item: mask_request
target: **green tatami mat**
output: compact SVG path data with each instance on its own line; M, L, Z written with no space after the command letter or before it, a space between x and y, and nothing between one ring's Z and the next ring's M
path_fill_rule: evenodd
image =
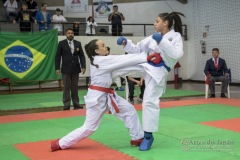
M90 138L104 145L134 157L141 160L236 160L240 159L240 134L232 131L203 125L198 123L200 122L225 119L239 117L240 108L221 105L193 105L195 106L168 108L161 109L161 112L159 126L159 131L153 135L155 139L151 149L149 151L143 152L139 151L137 147L131 147L129 142L130 140L129 133L122 122L114 116L108 114L104 115L102 122L96 132L89 137ZM3 124L0 125L0 135L1 139L0 148L0 159L4 159L5 155L9 155L10 159L23 159L21 153L17 152L13 145L17 143L23 143L48 140L61 137L73 130L82 125L86 116L78 117L64 118L44 120L23 122ZM232 144L222 144L223 141L230 141ZM139 110L139 116L141 120L142 112Z
M0 100L1 104L0 106L0 110L11 110L22 109L39 108L50 107L63 106L62 101L62 91L57 91L55 92L48 92L34 93L18 94L4 95L0 95ZM167 89L166 93L164 94L162 98L170 97L189 96L203 95L203 93L189 90L181 90ZM79 93L80 103L83 104L85 103L83 98L86 94L88 90L79 90ZM125 91L117 91L118 95L124 97Z
M168 98L181 97L192 96L196 96L205 95L205 93L191 90L183 90L173 89L169 89L167 88L165 93L163 94L162 98ZM117 91L118 95L124 97L125 97L125 91ZM136 94L137 92L135 87L134 96L138 96ZM140 90L139 93L140 95Z

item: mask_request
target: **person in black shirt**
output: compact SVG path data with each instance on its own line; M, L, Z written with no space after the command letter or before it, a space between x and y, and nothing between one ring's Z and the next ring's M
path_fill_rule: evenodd
M37 2L36 2L33 0L29 0L27 3L28 6L28 10L31 11L33 17L35 17L38 10L38 6Z
M112 25L112 36L121 36L122 34L122 29L123 31L122 25L122 21L126 20L125 19L122 13L120 12L118 12L118 7L119 6L115 5L113 7L113 12L109 15L108 19L109 23L110 21Z
M30 32L32 28L32 24L30 24L34 22L34 19L32 18L31 11L30 13L27 9L27 5L24 1L21 5L21 9L18 13L16 17L13 21L14 25L17 21L19 21L19 25L21 33L22 32ZM36 25L36 20L35 23Z

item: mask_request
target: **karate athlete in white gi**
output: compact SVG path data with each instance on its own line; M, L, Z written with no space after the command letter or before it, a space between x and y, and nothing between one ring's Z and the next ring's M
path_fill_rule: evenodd
M113 73L113 77L115 77L115 73L123 76L127 74L128 70L134 71L145 71L144 77L145 81L145 89L142 106L143 106L142 118L142 122L144 133L144 139L139 148L142 152L143 151L149 150L153 142L154 138L151 132L157 132L158 128L160 109L160 98L165 91L167 78L169 71L174 67L177 62L183 55L183 44L181 35L182 33L182 24L181 19L179 15L184 16L182 13L176 12L169 13L161 13L156 19L154 26L156 33L146 38L139 42L135 45L132 41L125 38L126 37L121 37L117 40L117 44L124 46L124 51L128 53L136 53L147 52L150 56L157 53L161 55L162 61L161 63L156 65L151 62L140 64L137 66L126 67L122 69L117 70ZM159 47L155 47L157 43Z
M144 134L141 124L134 106L127 101L123 98L117 95L114 89L110 88L112 81L112 71L124 67L131 65L138 65L136 64L147 62L147 57L145 53L139 54L137 56L133 54L125 55L108 55L108 50L103 41L98 39L90 41L85 47L85 50L89 58L91 63L90 67L91 79L91 83L89 87L87 95L85 96L86 112L86 118L83 126L74 130L62 138L55 140L51 142L51 150L54 151L68 148L77 143L83 139L91 135L98 127L101 121L104 114L109 110L117 117L124 122L125 126L129 130L131 138L130 144L133 146L139 146L143 140Z

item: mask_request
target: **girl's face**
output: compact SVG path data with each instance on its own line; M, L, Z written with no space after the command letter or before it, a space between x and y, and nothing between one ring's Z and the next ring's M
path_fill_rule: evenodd
M100 56L104 56L108 55L109 51L108 50L106 45L105 47L105 43L101 40L98 40L96 43L98 47L99 48L94 51Z
M157 17L155 22L154 23L154 28L156 32L160 32L163 33L163 31L167 28L168 22L169 21L164 21L159 17Z

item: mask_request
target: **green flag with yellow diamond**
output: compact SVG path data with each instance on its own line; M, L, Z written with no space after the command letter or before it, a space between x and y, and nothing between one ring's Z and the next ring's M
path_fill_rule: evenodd
M57 80L58 78L55 73L55 56L58 43L58 37L57 30L53 30L49 31L32 33L24 33L26 34L20 33L0 33L0 78L9 78L11 82L23 81L32 80L40 81L49 80Z

